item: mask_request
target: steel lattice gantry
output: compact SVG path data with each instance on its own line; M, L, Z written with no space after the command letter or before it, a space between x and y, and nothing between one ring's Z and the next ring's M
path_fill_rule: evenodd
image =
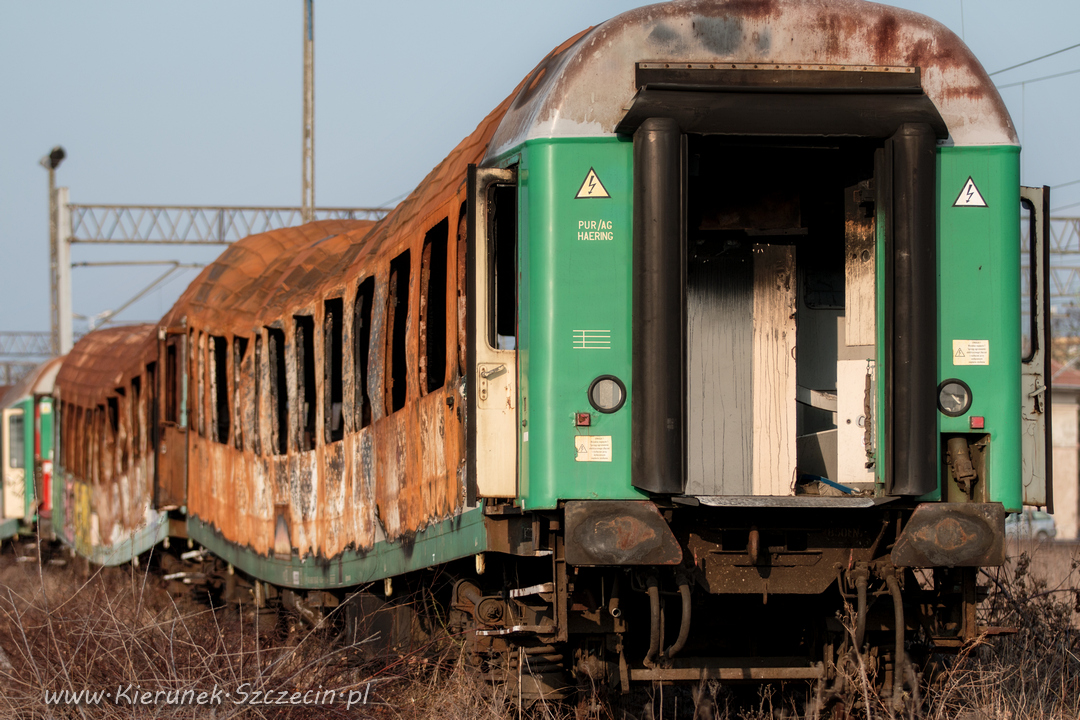
M228 244L250 235L302 224L303 209L298 207L186 206L100 205L72 205L69 243L126 244L177 244L200 245ZM316 220L337 219L358 219L379 220L390 211L386 208L318 208L314 210Z

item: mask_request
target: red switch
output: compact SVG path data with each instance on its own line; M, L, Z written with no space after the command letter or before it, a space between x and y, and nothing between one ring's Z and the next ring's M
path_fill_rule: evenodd
M971 416L970 419L970 429L984 429L985 425L984 417L980 416Z
M591 414L587 412L580 412L576 413L575 420L575 425L579 427L586 427L591 426Z

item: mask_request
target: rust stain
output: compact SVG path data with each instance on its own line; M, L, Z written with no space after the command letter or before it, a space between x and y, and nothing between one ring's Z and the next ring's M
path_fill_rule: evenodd
M632 517L626 516L622 516L597 522L595 527L598 532L608 532L614 536L617 548L621 550L628 550L636 548L641 544L656 538L656 533L654 529Z

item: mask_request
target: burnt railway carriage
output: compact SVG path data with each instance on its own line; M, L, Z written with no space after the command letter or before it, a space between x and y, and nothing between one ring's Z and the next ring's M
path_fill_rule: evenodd
M203 272L153 333L130 330L130 348L93 333L71 353L124 371L80 384L61 371L61 455L70 483L90 494L67 513L67 538L86 554L118 562L170 536L187 536L239 572L225 590L316 612L375 580L389 596L431 568L449 566L458 578L449 601L477 669L519 685L522 696L555 695L586 677L626 688L635 681L811 679L833 682L853 643L865 645L898 702L914 650L953 649L976 635L976 567L1001 563L1004 513L1047 503L1045 190L1019 187L1019 147L1011 119L981 65L950 31L923 16L866 2L673 2L629 12L571 39L551 53L387 218L377 224L319 223L243 239ZM144 462L141 481L99 469L122 447ZM854 641L835 618L847 601L855 608ZM1018 244L1023 205L1030 228Z

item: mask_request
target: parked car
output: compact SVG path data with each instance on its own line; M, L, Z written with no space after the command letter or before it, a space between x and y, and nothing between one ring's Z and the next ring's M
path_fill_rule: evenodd
M1025 509L1022 513L1010 514L1006 521L1006 535L1011 537L1032 538L1042 542L1056 537L1056 525L1052 515L1040 510Z

